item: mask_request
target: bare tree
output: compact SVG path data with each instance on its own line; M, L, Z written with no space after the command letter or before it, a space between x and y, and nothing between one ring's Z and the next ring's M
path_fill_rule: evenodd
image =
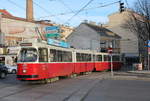
M130 11L129 18L123 26L125 28L129 29L134 32L136 33L134 34L136 34L138 38L143 39L141 40L146 41L150 39L150 1L148 0L137 0L135 3L135 5L133 9L131 10Z

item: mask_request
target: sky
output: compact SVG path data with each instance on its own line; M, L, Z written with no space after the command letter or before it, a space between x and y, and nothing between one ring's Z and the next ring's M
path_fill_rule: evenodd
M108 22L109 21L108 16L111 14L119 11L119 3L116 3L108 6L102 7L101 6L113 3L118 1L120 0L94 0L84 9L88 9L82 11L75 16L75 13L71 13L69 12L76 11L76 12L78 11L86 5L90 0L33 0L34 2L34 18L37 20L50 20L55 23L59 24L63 24L75 27L76 26L77 26L82 22L85 20L92 21L96 22L97 24L99 23L104 24ZM25 18L26 16L26 0L0 0L0 9L5 9L13 15L18 17L22 17ZM132 8L136 0L122 0L127 8ZM74 17L72 17L73 15Z

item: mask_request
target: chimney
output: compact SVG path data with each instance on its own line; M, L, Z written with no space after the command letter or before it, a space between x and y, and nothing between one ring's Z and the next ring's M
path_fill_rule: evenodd
M89 24L96 25L96 22L92 21L90 21Z
M33 21L34 20L33 15L33 0L26 0L26 17L27 21Z
M87 23L88 23L88 20L85 20L82 22Z

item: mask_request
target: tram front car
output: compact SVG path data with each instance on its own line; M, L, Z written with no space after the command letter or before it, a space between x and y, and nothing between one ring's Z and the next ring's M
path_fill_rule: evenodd
M18 61L17 66L18 66L17 75L17 79L20 80L24 81L25 79L25 81L28 80L26 81L31 80L37 80L39 79L39 75L40 71L38 67L39 67L38 60L38 50L37 48L29 47L25 47L21 49L18 57Z

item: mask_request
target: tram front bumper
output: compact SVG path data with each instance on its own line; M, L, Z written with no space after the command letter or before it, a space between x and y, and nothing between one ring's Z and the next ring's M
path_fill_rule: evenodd
M37 80L39 76L40 75L17 75L17 79L20 80Z

